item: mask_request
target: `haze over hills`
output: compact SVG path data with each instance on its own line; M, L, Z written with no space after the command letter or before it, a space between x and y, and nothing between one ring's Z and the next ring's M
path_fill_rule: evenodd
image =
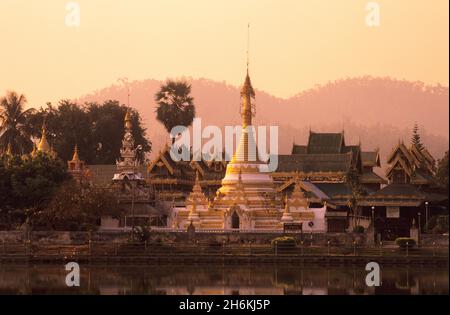
M421 82L400 81L389 78L367 77L342 79L304 91L288 99L278 98L256 88L256 125L279 125L279 153L289 153L294 141L299 144L306 143L309 130L318 131L338 132L344 130L347 142L351 144L361 142L364 150L379 148L383 163L393 146L401 139L409 143L411 131L415 121L419 122L422 141L436 158L441 158L449 146L448 134L449 130L449 87L425 85ZM192 92L195 102L198 117L202 117L202 127L209 125L225 126L239 124L239 88L225 83L202 79L183 78L192 84ZM163 82L149 79L129 83L131 93L130 104L140 112L147 130L148 137L153 143L153 156L169 139L167 133L161 124L156 121L154 95ZM78 103L116 99L125 104L127 103L127 87L123 85L113 85L78 98Z

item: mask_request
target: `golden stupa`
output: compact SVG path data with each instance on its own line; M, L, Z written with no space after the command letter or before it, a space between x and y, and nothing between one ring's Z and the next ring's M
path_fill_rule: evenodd
M282 213L282 205L280 197L275 189L273 180L269 172L263 171L268 167L267 163L260 160L253 131L255 130L252 124L252 120L255 108L254 103L255 93L251 83L251 80L247 69L247 74L241 92L241 107L242 129L241 137L234 154L232 160L228 163L225 176L222 181L222 185L217 194L212 204L213 209L221 211L224 213L223 225L219 228L228 229L276 229Z
M45 153L50 154L52 150L46 138L46 124L45 121L42 127L42 136L39 143L37 147L37 151Z
M326 231L325 218L326 206L319 208L310 208L308 199L302 190L308 191L308 183L303 182L296 178L294 188L290 196L285 196L285 203L281 199L282 195L276 190L271 174L268 170L268 164L259 158L252 123L255 108L254 103L255 94L248 71L241 92L241 104L242 130L239 142L231 160L227 166L225 175L213 200L208 200L202 191L199 176L197 172L192 191L186 201L184 207L174 206L168 221L169 227L186 229L190 224L202 230L215 231L219 230L262 231L278 231L283 230L286 224L295 224L302 223L304 231Z
M241 106L242 130L239 142L232 158L227 166L226 173L216 194L215 198L211 201L207 200L201 189L198 173L196 177L192 192L186 200L185 208L174 208L170 220L172 228L185 228L191 224L200 229L223 230L233 229L246 230L264 229L266 230L279 229L279 223L283 213L283 209L280 195L276 192L271 174L261 170L268 166L258 156L255 139L253 132L252 119L254 115L254 101L255 94L248 71L241 92Z

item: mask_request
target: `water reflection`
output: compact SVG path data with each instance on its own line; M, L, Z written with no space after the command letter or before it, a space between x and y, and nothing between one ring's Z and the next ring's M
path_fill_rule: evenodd
M273 295L294 294L302 295L351 294L448 294L448 270L430 267L382 267L382 287L370 288L365 285L366 272L364 266L328 267L258 265L238 266L203 266L158 266L124 265L119 266L103 265L81 265L81 286L77 288L70 288L65 285L66 270L63 265L0 265L0 294L151 294L176 294L187 295L232 294L236 295L269 294Z

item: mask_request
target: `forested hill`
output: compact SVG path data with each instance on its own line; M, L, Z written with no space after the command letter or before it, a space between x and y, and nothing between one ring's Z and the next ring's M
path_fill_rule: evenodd
M380 148L383 161L392 147L401 139L409 142L410 132L416 120L420 124L423 141L435 157L440 158L449 146L448 134L449 130L449 89L440 85L429 86L422 83L397 80L389 78L375 78L370 76L338 80L306 90L288 99L278 98L256 88L256 124L280 125L280 152L285 153L291 150L292 142L305 143L310 128L314 131L323 131L338 132L344 129L347 142L356 144L360 139L364 149ZM203 126L212 124L221 126L239 123L239 88L225 83L202 79L185 78L191 83L197 111L197 117L201 117ZM162 82L150 79L130 82L132 106L139 110L144 120L148 134L157 152L167 139L167 135L162 126L155 118L155 106L154 95ZM126 104L127 100L127 88L122 85L114 85L81 97L78 102L117 99Z

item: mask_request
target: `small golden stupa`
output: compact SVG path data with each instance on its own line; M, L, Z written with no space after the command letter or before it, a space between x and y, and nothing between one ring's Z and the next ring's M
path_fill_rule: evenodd
M46 125L45 120L42 127L42 136L39 143L37 147L37 152L41 152L43 153L50 154L52 150L47 140L46 135Z

